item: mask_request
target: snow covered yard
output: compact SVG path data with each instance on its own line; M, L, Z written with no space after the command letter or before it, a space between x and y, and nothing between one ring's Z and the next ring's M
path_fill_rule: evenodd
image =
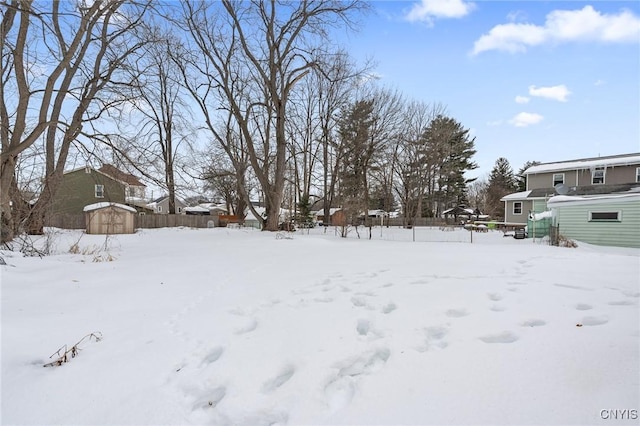
M573 250L502 237L500 232L474 235L474 244L425 242L343 239L315 230L295 233L292 239L277 239L273 233L222 229L159 229L109 237L104 251L105 236L83 235L75 255L68 252L81 233L60 231L54 239L56 254L40 259L3 251L2 282L2 424L235 424L633 424L634 420L611 422L601 410L637 410L640 397L639 346L640 254L638 250L603 248L581 244ZM78 356L60 367L42 367L62 344L72 345L89 333L100 331L103 340L82 342Z

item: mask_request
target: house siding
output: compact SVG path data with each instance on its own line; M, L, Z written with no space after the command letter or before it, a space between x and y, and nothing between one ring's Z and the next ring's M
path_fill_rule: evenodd
M107 176L92 169L87 173L85 169L81 169L68 173L64 174L61 184L56 194L51 210L53 214L71 214L75 213L79 214L83 213L84 206L99 202L112 202L125 204L125 187L119 182L112 179ZM95 195L95 184L104 185L104 197L98 199Z
M560 228L560 234L572 239L598 245L640 248L640 200L636 200L624 202L592 203L584 203L562 206L563 205L553 206L555 213L555 222ZM622 211L621 222L597 222L589 221L589 213L595 211Z
M528 218L530 212L535 213L539 213L543 212L547 210L547 205L546 200L542 199L525 199L521 200L509 200L506 202L507 208L505 219L505 222L514 223L518 223L527 224ZM522 210L522 214L518 215L513 214L513 204L516 202L522 202L523 207Z
M527 174L527 189L549 188L553 187L553 174L564 173L565 177L565 185L570 187L577 186L585 186L592 185L592 177L591 170L587 169L580 170L572 169L534 174ZM636 182L636 169L640 164L616 166L608 166L605 171L605 184L619 184Z
M160 214L169 214L169 198L165 198L160 201L156 203L155 213ZM176 198L175 202L176 214L185 214L184 209L187 206L183 202ZM161 206L161 210L157 209Z

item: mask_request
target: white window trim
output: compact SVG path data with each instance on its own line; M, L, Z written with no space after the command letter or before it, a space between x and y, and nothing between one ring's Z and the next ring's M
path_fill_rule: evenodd
M159 205L157 207L157 212L160 213L162 212L162 207L163 206Z
M588 221L591 222L622 222L622 211L620 210L611 210L605 211L602 210L598 211L589 211L588 214ZM592 217L594 213L616 213L617 215L617 219L593 219L593 217Z
M523 213L523 202L519 201L514 201L512 209L512 214L515 215L522 215ZM519 204L520 206L520 212L518 213L516 213L516 205Z
M606 180L606 167L597 167L593 169L591 176L592 177L591 182L592 185L596 185L605 184ZM602 170L602 182L596 183L594 180L596 176L596 172Z
M636 170L636 182L639 183L640 183L640 167L637 167Z
M104 185L99 184L95 184L94 191L95 198L104 198ZM98 188L101 188L101 195L98 195Z
M554 183L556 182L556 176L562 176L562 179L560 183L559 181L559 184L565 184L565 173L554 173L552 177L552 186L555 187L558 183Z

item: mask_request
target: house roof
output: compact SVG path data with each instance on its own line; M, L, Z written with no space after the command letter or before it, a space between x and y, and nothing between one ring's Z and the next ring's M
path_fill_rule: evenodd
M457 206L446 210L442 212L442 214L447 215L447 214L462 215L476 215L476 213L474 209L461 206Z
M109 164L105 164L97 170L115 179L132 186L137 186L146 187L138 178L133 175L129 174L118 169L114 166Z
M624 184L594 185L577 186L569 187L566 195L571 196L587 196L591 197L600 195L617 194L631 192L640 191L640 183L626 183ZM542 199L559 195L553 187L547 188L539 188L527 191L509 194L500 199L502 201L512 201L532 199Z
M547 203L549 207L558 207L559 205L576 204L601 204L623 202L640 202L640 192L630 192L632 193L610 194L588 197L561 195L555 196L549 199Z
M609 156L588 158L565 161L544 163L530 167L524 172L525 175L558 171L591 169L597 167L610 167L640 164L640 153L632 153L630 154L625 154Z
M501 201L516 200L527 199L532 191L530 191L532 190L526 191L509 194L501 198Z

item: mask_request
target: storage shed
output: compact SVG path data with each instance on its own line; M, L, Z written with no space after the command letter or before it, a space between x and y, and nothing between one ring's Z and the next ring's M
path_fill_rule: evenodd
M592 197L564 196L556 196L549 199L548 206L553 212L554 225L559 225L560 234L572 239L598 245L625 247L640 247L640 193L634 193L601 195Z
M84 207L86 230L86 234L131 234L135 232L135 225L134 225L136 210L132 207L117 203L103 202L88 205Z

